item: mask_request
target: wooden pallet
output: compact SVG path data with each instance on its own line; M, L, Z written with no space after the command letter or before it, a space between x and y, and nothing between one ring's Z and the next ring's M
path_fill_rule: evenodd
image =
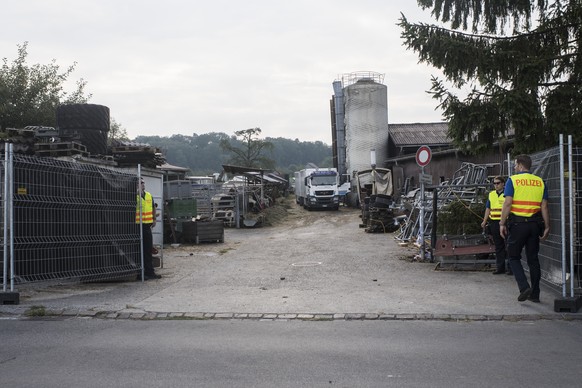
M73 151L75 150L81 152L87 152L86 146L80 143L73 141L69 142L65 142L45 143L35 143L35 151L54 151L69 150Z
M86 157L89 155L88 152L79 150L77 149L50 149L48 150L37 150L35 151L35 155L39 156L48 157L54 157L67 156L80 155L84 157Z
M31 129L21 129L11 128L7 128L3 131L8 134L9 137L17 136L30 137L34 137L35 135L35 131Z
M159 152L158 150L152 147L146 146L115 146L111 148L113 153L141 152L145 152L152 153Z

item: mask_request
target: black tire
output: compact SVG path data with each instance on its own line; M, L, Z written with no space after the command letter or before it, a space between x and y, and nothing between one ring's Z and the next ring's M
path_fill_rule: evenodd
M92 104L72 104L70 105L62 105L57 108L57 123L59 128L60 136L66 140L74 140L80 142L87 147L87 153L95 155L107 155L107 137L110 126L110 115L109 108L105 106Z
M102 105L90 104L70 104L68 105L62 105L57 108L57 125L60 130L77 129L90 129L108 132L110 128L110 111L108 107Z
M379 207L388 208L392 203L393 202L391 197L386 195L377 195L375 199L375 203L377 207Z
M89 129L77 129L75 131L76 135L74 139L78 139L82 144L86 146L88 153L94 155L107 155L108 151L107 146L107 132L97 130Z
M396 232L401 227L398 225L390 224L386 229L387 232L390 233Z

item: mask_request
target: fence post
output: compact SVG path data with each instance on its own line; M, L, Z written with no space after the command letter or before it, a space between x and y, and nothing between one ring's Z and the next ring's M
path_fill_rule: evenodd
M19 304L19 293L14 290L14 236L13 229L14 225L13 220L13 204L12 200L13 196L13 143L5 143L4 184L4 191L3 195L4 207L3 222L4 220L3 265L3 291L0 295L0 304ZM10 270L10 291L7 290L7 282L8 270ZM10 249L10 255L8 255L8 249ZM10 265L8 265L8 258L10 261ZM10 232L8 235L8 229Z
M8 163L9 143L5 143L4 168L4 184L3 199L3 240L3 292L7 292L8 270L8 226L8 200L7 196L8 190Z
M566 247L563 243L561 252L562 258L562 297L554 299L554 312L565 312L576 313L582 306L582 298L574 295L574 277L575 273L574 268L574 228L573 230L574 216L573 210L574 204L573 177L572 140L572 136L568 135L568 179L569 185L568 189L569 199L569 220L570 224L569 233L570 255L570 275L571 285L570 296L567 296L566 263ZM560 213L561 219L561 233L563 241L566 241L565 195L566 197L565 184L563 176L564 172L564 143L563 134L559 134L560 152L560 184L560 193L561 197L560 202L561 209Z
M574 245L574 195L573 174L572 139L572 135L568 135L568 144L569 166L569 209L570 231L570 280L571 286L570 297L574 298L574 272L575 274L574 259L575 254Z
M142 177L141 172L141 164L138 164L137 168L138 176L137 183L136 198L139 197L141 198L135 202L139 201L139 216L140 222L139 226L140 234L140 249L141 271L141 278L142 284L145 280L144 256L143 230L143 218L142 211L141 188L141 181Z

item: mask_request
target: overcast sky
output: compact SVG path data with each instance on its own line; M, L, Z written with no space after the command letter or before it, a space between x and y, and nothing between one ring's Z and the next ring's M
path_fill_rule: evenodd
M27 64L47 64L54 60L63 69L77 61L77 67L69 80L85 79L88 84L85 92L93 94L90 103L108 106L112 117L127 130L130 139L142 135L161 135L225 132L230 135L237 130L260 126L263 137L277 137L331 143L329 99L333 93L332 82L342 74L363 71L372 71L385 74L384 82L388 88L388 123L436 122L442 120L440 111L435 110L436 102L426 92L430 87L431 74L441 76L439 71L418 63L417 55L403 48L397 23L401 12L411 21L431 22L429 11L421 11L414 0L401 1L377 0L256 0L166 1L132 0L24 0L3 2L0 41L0 56L11 62L17 57L17 45L29 41Z

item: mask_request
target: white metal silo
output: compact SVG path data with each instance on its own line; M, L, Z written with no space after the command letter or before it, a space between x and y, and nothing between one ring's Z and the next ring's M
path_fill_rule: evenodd
M375 150L379 168L388 156L388 125L387 102L387 88L383 83L383 74L372 72L359 72L346 75L341 79L344 86L345 128L346 167L349 174L370 168L370 150Z

